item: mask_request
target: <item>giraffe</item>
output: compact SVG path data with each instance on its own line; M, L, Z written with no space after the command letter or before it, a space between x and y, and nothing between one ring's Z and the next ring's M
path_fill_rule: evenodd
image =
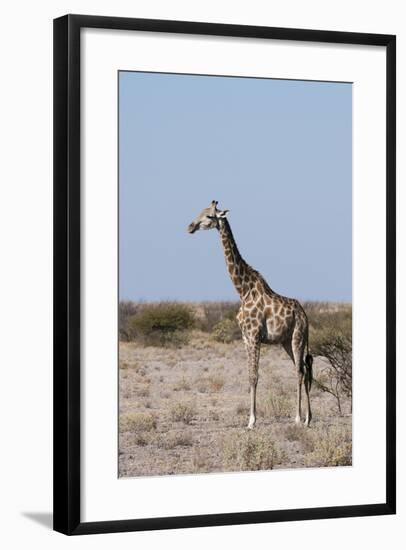
M305 312L297 300L279 295L271 289L261 274L246 263L238 249L227 216L228 210L217 209L218 201L212 201L210 206L204 209L188 227L188 232L192 234L199 230L217 229L220 235L227 267L232 281L239 295L241 302L237 317L247 355L250 396L250 411L248 429L253 429L256 421L256 392L258 381L260 350L261 344L281 344L295 365L297 376L296 424L301 424L301 394L303 381L306 394L306 412L305 425L309 426L312 418L310 402L310 392L312 380L312 367L313 359L308 350L308 320Z

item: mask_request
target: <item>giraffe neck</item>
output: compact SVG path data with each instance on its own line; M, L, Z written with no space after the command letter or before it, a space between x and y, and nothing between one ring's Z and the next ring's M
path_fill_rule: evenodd
M224 252L226 264L232 281L241 298L249 291L249 281L248 266L241 256L232 233L231 228L227 219L222 219L219 224L219 230Z

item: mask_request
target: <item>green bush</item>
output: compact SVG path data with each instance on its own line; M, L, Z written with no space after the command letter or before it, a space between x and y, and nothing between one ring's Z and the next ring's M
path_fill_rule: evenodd
M197 327L204 332L211 332L214 326L225 319L229 319L234 321L240 306L239 302L225 302L219 301L217 302L203 302L201 305L202 313L199 317Z
M211 335L214 340L218 342L226 343L230 343L241 338L241 331L235 318L234 320L226 318L214 325Z
M163 303L143 305L137 314L131 318L130 324L133 336L141 341L146 345L165 346L170 346L179 347L188 342L188 337L187 330L194 326L194 316L190 308L183 304L177 303L161 302Z

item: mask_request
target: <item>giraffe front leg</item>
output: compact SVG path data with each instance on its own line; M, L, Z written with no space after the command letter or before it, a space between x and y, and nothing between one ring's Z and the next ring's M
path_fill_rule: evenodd
M253 429L255 425L256 419L256 390L257 382L250 382L250 413L248 425L248 429Z
M256 392L258 380L258 374L259 354L260 346L259 342L256 342L247 346L248 362L249 375L250 393L250 413L248 425L248 429L253 429L255 425L256 419Z

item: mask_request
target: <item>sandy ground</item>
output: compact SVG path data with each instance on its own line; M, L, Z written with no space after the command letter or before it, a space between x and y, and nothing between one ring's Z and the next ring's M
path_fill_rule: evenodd
M313 386L311 395L313 422L310 428L295 425L296 376L294 366L282 348L270 346L262 346L257 397L257 424L252 432L247 430L249 398L245 350L241 341L225 344L215 342L205 333L195 331L189 344L179 349L144 347L136 343L120 343L119 396L120 427L119 446L119 477L130 476L232 471L278 468L294 468L345 465L351 464L351 423L350 404L344 400L343 415L339 417L334 397ZM323 358L316 358L314 365L315 376L323 363Z

